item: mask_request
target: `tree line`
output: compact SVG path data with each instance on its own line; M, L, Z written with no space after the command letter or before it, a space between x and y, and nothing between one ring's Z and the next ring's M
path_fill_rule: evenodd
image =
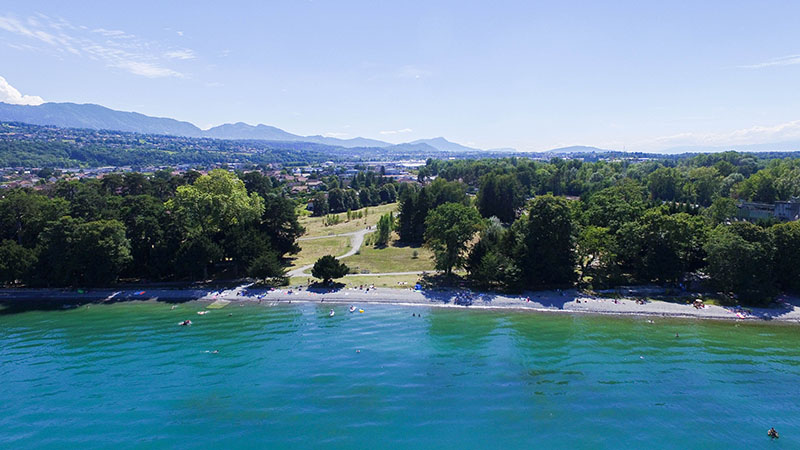
M283 195L270 179L257 172L235 174L218 168L204 175L191 171L181 175L159 172L150 176L139 173L114 174L101 179L61 181L45 186L43 190L14 189L3 192L0 201L0 282L42 286L71 286L106 285L122 278L153 280L195 280L219 277L239 277L247 275L259 278L279 278L283 276L285 255L299 251L296 240L303 231L297 220L294 202Z
M398 232L402 241L427 244L434 252L437 268L449 272L460 267L475 284L489 288L528 289L576 285L597 288L639 283L682 284L693 278L705 280L706 286L749 304L767 303L780 290L800 290L800 222L778 223L774 220L752 223L736 220L736 199L771 201L800 195L800 172L797 159L763 161L738 154L723 154L692 157L677 167L668 167L671 161L649 162L634 164L556 160L548 163L515 160L428 161L426 174L437 178L421 187L405 186L400 190ZM677 182L663 183L665 172ZM738 182L725 182L732 174Z

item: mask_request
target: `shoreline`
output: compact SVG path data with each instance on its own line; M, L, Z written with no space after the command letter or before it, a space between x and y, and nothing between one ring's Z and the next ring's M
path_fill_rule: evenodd
M403 306L445 307L486 310L504 310L526 312L660 317L665 318L774 322L800 324L800 299L783 297L778 308L741 308L707 305L700 310L691 305L658 300L648 300L643 304L638 303L636 297L611 298L584 294L575 290L530 292L519 295L511 295L463 290L420 290L386 288L360 289L351 287L329 290L314 288L254 288L249 285L241 285L233 288L218 290L197 288L115 289L94 289L81 292L63 289L10 288L0 290L0 305L14 309L38 309L131 301L160 301L170 303L225 300L232 302L287 304L294 302L325 304L381 304Z

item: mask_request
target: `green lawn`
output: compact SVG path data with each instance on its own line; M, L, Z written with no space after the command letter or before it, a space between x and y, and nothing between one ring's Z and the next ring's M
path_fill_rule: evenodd
M431 252L423 247L397 246L396 235L386 248L377 248L372 245L362 245L360 253L341 260L350 267L353 273L384 273L418 271L428 271L435 270ZM418 254L417 258L413 258L414 250Z
M417 283L421 276L417 275L383 276L376 276L350 275L333 281L344 283L348 286L371 285L378 287L405 289L412 288ZM309 277L294 277L290 279L290 286L306 285L307 281ZM312 277L312 281L315 281Z
M328 226L323 225L323 217L301 216L298 220L301 225L306 228L306 232L302 237L311 237L331 235L351 232L360 230L370 226L376 225L380 216L391 211L396 212L398 204L396 203L389 204L366 208L367 212L366 216L359 219L355 219L345 223L347 213L341 213L337 215L343 220L339 224ZM365 208L356 211L364 212Z
M292 268L296 268L304 265L311 264L321 257L329 254L334 256L338 256L347 252L350 248L351 237L333 237L304 241L297 241L302 250L294 257L292 264Z

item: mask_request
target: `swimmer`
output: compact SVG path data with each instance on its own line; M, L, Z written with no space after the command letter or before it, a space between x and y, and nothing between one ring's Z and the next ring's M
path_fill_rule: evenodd
M188 326L192 325L192 322L189 320L185 320L181 322L178 324L181 326Z
M768 431L768 436L773 439L775 439L779 438L778 432L773 428L775 427L771 427Z
M351 305L349 309L350 314L351 313L355 312L356 308L355 307Z
M335 312L332 308L329 313L329 317L333 317L335 314Z

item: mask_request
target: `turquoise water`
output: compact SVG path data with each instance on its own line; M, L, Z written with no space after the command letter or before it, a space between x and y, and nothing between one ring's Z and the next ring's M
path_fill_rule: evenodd
M656 320L655 325L640 319L378 306L366 306L364 314L348 314L346 306L336 306L336 316L328 318L329 305L230 306L199 317L200 303L185 303L172 310L164 303L128 303L60 311L37 311L0 315L0 447L5 448L311 448L794 448L800 448L800 327L726 322ZM765 433L773 425L782 436L771 443ZM189 318L195 325L181 328L176 322Z

